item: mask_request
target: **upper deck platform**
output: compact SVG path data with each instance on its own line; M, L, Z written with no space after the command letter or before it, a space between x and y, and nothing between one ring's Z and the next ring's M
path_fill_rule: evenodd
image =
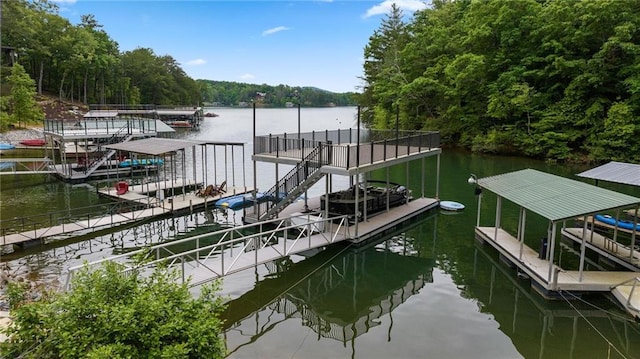
M150 137L155 136L160 132L174 131L159 120L146 118L132 118L128 119L114 118L109 119L85 119L72 123L59 120L44 120L44 131L45 135L54 136L64 140L104 138L121 137L130 135L134 137Z
M300 162L317 148L322 148L323 153L327 154L329 164L322 167L322 172L349 176L359 173L371 171L379 168L440 154L440 136L438 132L353 129L340 129L302 133L256 136L253 160L258 161L294 165Z

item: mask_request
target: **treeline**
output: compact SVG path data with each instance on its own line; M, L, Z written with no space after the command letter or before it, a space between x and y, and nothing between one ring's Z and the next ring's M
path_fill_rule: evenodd
M364 77L365 87L359 101L363 108L363 120L375 128L395 127L396 117L404 129L439 129L446 144L463 146L477 151L501 153L514 153L536 157L569 161L594 161L617 160L640 163L640 7L635 0L522 0L514 1L492 0L434 0L431 8L418 12L407 22L403 22L403 13L395 6L371 37L365 49Z
M261 106L276 107L297 106L298 102L301 106L310 107L341 106L356 105L355 93L335 93L320 89L311 87L292 87L285 85L272 86L264 84L260 85L232 82L204 80L197 80L201 88L201 94L205 104L209 104L215 106L246 106L254 102L258 102Z
M58 7L51 1L10 0L1 2L1 42L3 47L12 47L17 55L17 60L37 83L37 94L49 93L57 95L61 100L78 101L88 104L95 103L123 104L196 105L200 103L200 90L196 81L187 76L175 59L168 55L157 56L152 49L140 48L132 51L120 52L118 44L103 30L93 15L84 15L80 24L74 26L66 19L58 15ZM9 75L8 57L3 52L2 65L2 79Z

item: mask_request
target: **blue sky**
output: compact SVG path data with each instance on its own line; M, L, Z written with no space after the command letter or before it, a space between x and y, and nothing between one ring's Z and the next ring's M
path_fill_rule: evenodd
M380 27L381 20L388 14L392 2L398 4L407 16L427 5L421 0L370 1L366 0L294 0L284 1L268 0L246 1L229 0L225 1L209 0L192 1L166 0L126 1L100 0L57 0L61 16L68 18L74 24L80 23L80 15L93 14L111 38L119 44L121 51L129 51L140 47L151 48L157 56L170 55L180 63L184 71L192 78L274 85L312 86L335 92L360 91L364 48L373 32Z

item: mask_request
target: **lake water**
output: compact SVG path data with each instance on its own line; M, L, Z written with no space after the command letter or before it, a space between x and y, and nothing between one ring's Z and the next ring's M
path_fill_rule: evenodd
M488 246L479 246L474 239L477 199L467 179L471 173L483 177L526 168L532 168L572 178L585 168L559 165L519 158L476 155L445 148L441 157L440 198L465 203L466 209L458 214L436 210L421 216L388 236L358 248L338 245L308 258L296 256L224 278L221 294L229 298L225 327L225 335L231 358L604 358L640 358L640 327L606 295L591 295L571 301L546 301L530 288L529 282L499 261L497 254ZM59 280L68 267L135 249L144 245L219 228L221 223L241 221L240 212L211 210L191 215L152 221L113 232L93 234L1 256L13 272L46 281ZM1 219L57 209L73 212L74 208L109 202L97 197L94 183L74 187L51 179L2 179ZM200 130L177 132L173 137L246 143L246 181L252 186L251 144L253 109L216 109L209 109L221 116L206 118ZM300 124L302 131L355 127L356 108L303 109ZM297 109L257 109L256 114L257 134L295 133L297 129ZM409 167L410 187L419 194L420 176L427 178L426 196L433 195L435 188L435 158L426 159L425 173L418 161ZM528 213L527 243L533 248L546 231L546 222ZM259 165L257 188L270 187L273 182L273 165ZM503 226L513 232L517 224L517 211L507 203L503 211ZM488 194L483 197L483 224L492 224L495 201ZM576 259L569 246L560 246L557 251L564 267L574 265ZM391 169L391 181L406 182L407 171L403 165ZM611 189L639 196L637 189L607 185ZM310 196L321 193L324 184L309 191ZM382 178L384 172L372 175Z

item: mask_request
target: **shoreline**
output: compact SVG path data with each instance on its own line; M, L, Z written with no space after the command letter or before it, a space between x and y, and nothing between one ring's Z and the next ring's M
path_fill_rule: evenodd
M29 139L40 138L44 139L44 131L42 127L34 127L30 128L16 129L0 133L0 143L6 143L16 145L21 141Z

